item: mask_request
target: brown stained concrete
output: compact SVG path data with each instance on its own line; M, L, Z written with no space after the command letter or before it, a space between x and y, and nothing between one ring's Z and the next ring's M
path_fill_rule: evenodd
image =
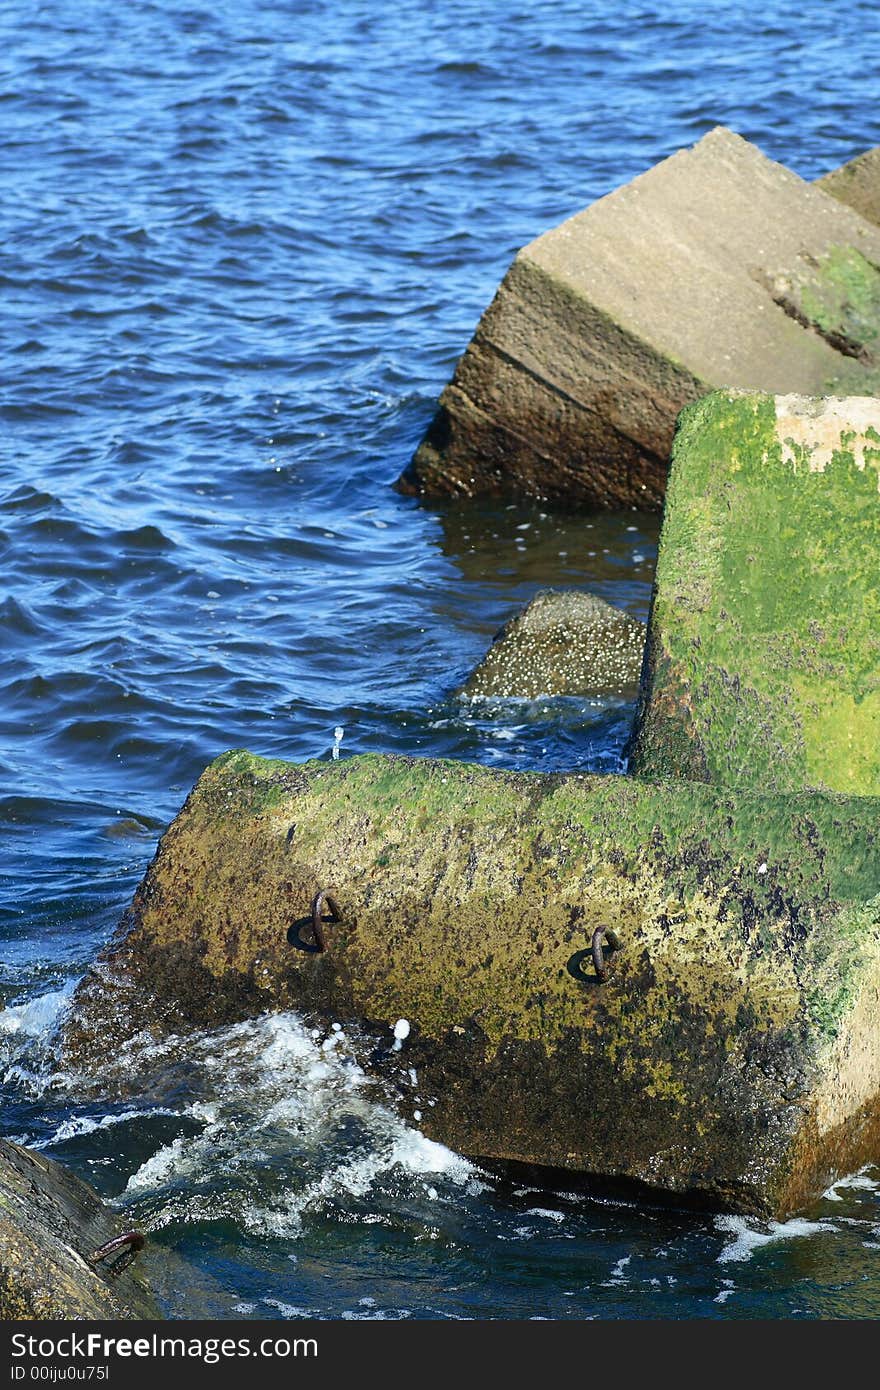
M864 218L880 226L880 147L874 147L819 178L814 186L850 206Z

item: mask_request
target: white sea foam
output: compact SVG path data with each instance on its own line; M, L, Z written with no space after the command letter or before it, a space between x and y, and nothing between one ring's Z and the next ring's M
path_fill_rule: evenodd
M314 1318L320 1315L316 1310L289 1304L276 1298L266 1297L261 1300L265 1305L277 1309L282 1319Z
M69 1002L76 982L71 980L62 989L45 993L22 1003L10 1006L0 1012L0 1034L37 1038L46 1036L53 1030L62 1012Z
M343 1310L340 1315L341 1320L369 1321L405 1320L412 1316L409 1309L385 1310L364 1306L364 1300L359 1300L359 1307L355 1310Z
M815 1222L800 1218L794 1218L783 1223L772 1222L758 1227L746 1218L735 1215L720 1215L715 1220L716 1229L732 1237L717 1256L718 1263L741 1262L750 1260L755 1250L774 1242L809 1237L822 1232L832 1232L837 1228L829 1222Z
M166 1108L157 1107L146 1109L130 1109L114 1114L109 1114L98 1117L80 1116L63 1121L51 1136L31 1145L38 1148L57 1143L135 1121L159 1115L176 1117L179 1112Z
M839 1189L862 1190L871 1191L880 1189L880 1180L870 1173L876 1174L878 1170L874 1168L870 1170L867 1166L857 1172L841 1178L831 1185L823 1194L824 1198L834 1201L843 1201Z
M624 1272L631 1261L632 1256L624 1256L619 1259L612 1269L608 1280L603 1281L602 1287L611 1287L621 1285L626 1282L626 1276Z

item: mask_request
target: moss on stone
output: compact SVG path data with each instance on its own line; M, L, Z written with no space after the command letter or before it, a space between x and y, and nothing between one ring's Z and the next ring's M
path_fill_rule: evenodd
M805 1011L811 1025L831 1041L836 1040L864 984L867 964L869 974L873 962L880 954L880 894L866 903L850 904L838 913L834 932L821 940L810 943L810 973L812 982L805 995Z
M643 774L701 778L722 784L777 789L820 787L865 795L880 792L880 587L876 579L876 558L880 545L880 501L877 470L863 454L857 459L845 434L824 467L817 467L809 449L783 437L772 396L720 392L683 411L677 436L659 555L647 671L632 766Z
M795 289L797 304L803 314L826 338L839 343L852 355L873 359L880 323L880 270L854 246L834 246L809 269Z
M826 795L760 795L668 781L497 772L452 762L372 756L292 767L235 753L208 767L167 835L131 909L128 934L80 990L66 1045L81 1056L100 1041L111 1013L116 1038L136 1029L217 1023L267 1008L294 1008L369 1025L388 1040L399 1016L414 1024L405 1063L418 1069L427 1133L468 1152L626 1176L673 1189L725 1190L724 1200L749 1206L774 1205L770 1190L848 1016L880 978L880 954L866 909L880 879L880 819L874 799ZM328 952L310 950L309 903L318 888L333 889L343 920L327 923ZM612 927L622 942L606 985L598 985L588 951L597 926Z

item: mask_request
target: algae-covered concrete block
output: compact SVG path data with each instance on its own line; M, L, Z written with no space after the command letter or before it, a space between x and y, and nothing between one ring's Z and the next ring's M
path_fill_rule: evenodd
M774 789L824 788L851 794L880 794L880 400L874 398L823 399L719 391L683 412L676 437L655 584L644 680L631 766L640 775L701 779L721 785Z
M94 1190L54 1161L5 1140L0 1140L0 1320L105 1319L154 1319L162 1317L143 1274L143 1255L131 1262L124 1249L97 1263L92 1257L97 1249L127 1230L120 1217L105 1206Z
M354 1025L384 1100L395 1095L405 1115L419 1108L424 1133L478 1158L509 1160L639 1184L729 1207L782 1214L800 1206L832 1180L880 1153L880 800L817 793L767 796L675 782L651 784L633 778L501 773L459 763L373 756L296 766L232 752L209 766L164 837L119 936L79 988L64 1046L79 1066L135 1034L208 1026L269 1009L295 1009ZM332 890L338 912L323 922L326 951L317 950L309 909L318 890ZM601 983L590 952L597 930L614 949ZM392 1047L396 1020L412 1025L402 1049Z
M590 593L574 590L562 591L546 590L540 592L501 629L484 658L459 693L472 698L488 697L533 699L543 695L630 696L639 682L646 634L645 624Z
M468 495L506 492L604 506L659 506L664 495L668 456L678 411L714 387L728 386L784 393L871 394L878 383L880 308L880 229L819 187L808 183L721 127L527 245L516 257L443 394L437 414L400 485L419 493Z
M880 147L874 147L816 180L816 187L852 207L863 217L880 226Z

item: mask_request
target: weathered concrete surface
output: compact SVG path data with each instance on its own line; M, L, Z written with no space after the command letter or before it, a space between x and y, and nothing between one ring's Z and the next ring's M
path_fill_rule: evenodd
M430 494L506 493L609 507L658 507L664 495L668 456L677 412L714 387L729 386L780 393L871 394L878 386L880 307L880 231L851 208L772 161L730 131L718 127L692 148L676 154L529 244L518 254L441 397L439 410L400 485L406 490Z
M645 624L589 592L543 590L501 629L488 652L459 693L472 698L487 697L532 699L544 695L632 695L639 683L646 636Z
M862 217L875 224L880 225L880 147L874 147L816 180L818 188L855 209Z
M396 1079L405 1113L418 1104L426 1134L471 1154L632 1181L728 1207L783 1213L798 1207L836 1175L878 1155L880 1074L880 800L820 794L767 796L627 778L493 773L477 766L376 756L297 766L228 753L206 770L162 841L118 937L79 990L65 1048L78 1064L135 1031L212 1025L262 1010L294 1008L361 1024L385 1042L384 1071ZM327 953L313 949L308 906L317 889L333 889L343 920L325 923ZM622 941L605 984L598 984L587 956L593 930L611 927ZM402 1052L390 1051L393 1023L403 1016L413 1027Z
M143 1274L150 1257L145 1251L131 1260L118 1254L95 1265L89 1257L104 1243L127 1230L122 1220L109 1210L90 1187L51 1159L0 1139L0 1320L59 1319L152 1319L162 1317Z
M701 779L721 785L786 790L815 787L857 794L880 793L880 399L821 400L722 391L685 411L675 441L670 486L660 543L642 696L630 766L641 775Z

